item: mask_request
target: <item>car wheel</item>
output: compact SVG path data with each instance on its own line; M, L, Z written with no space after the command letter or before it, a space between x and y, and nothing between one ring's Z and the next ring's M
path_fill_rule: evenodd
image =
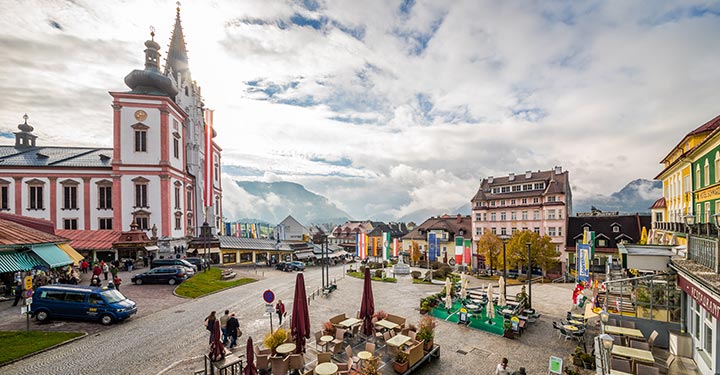
M49 316L48 312L44 311L39 311L36 315L36 317L37 321L42 322L49 320Z
M137 285L141 285L143 284L143 280L138 278L137 280L136 278L135 284Z
M112 316L108 314L103 314L100 319L100 322L104 325L109 325L114 322L112 321L114 320Z
M171 277L168 281L168 284L171 285L175 285L176 283L176 279L172 278Z

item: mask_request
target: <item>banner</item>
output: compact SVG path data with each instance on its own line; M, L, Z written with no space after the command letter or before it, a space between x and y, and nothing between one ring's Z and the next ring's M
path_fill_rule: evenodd
M389 260L390 256L390 233L388 232L384 232L383 234L382 241L382 245L383 259L385 260Z
M393 246L392 253L394 257L398 257L399 256L400 248L399 240L400 239L397 238L393 239Z
M356 256L360 259L365 259L367 256L367 237L365 234L361 233L357 233L356 238Z
M210 208L213 204L213 168L214 170L213 161L213 148L212 144L213 124L213 118L214 110L205 109L204 114L205 129L204 149L205 153L204 168L204 206Z
M231 233L231 223L225 223L225 235L230 235Z
M438 256L436 248L436 243L437 239L436 234L432 232L428 234L428 248L429 260L432 261L436 261L436 260Z
M460 266L463 262L464 246L464 241L462 237L455 237L455 264Z
M472 261L471 260L471 256L472 240L470 239L465 239L464 242L464 250L463 265L471 265Z
M586 244L581 244L577 246L577 255L576 264L578 281L589 281L590 257L590 246Z
M372 253L374 257L377 257L378 255L378 237L373 237L373 251Z

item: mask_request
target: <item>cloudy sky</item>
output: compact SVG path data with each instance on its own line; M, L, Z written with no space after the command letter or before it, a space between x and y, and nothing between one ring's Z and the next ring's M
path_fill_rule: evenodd
M687 132L718 115L720 4L708 1L390 1L254 0L184 1L181 12L193 76L201 85L207 106L213 108L227 175L266 181L293 181L327 197L355 218L395 218L428 207L441 213L469 202L481 178L561 166L569 170L575 198L614 192L635 178L652 178L660 171L659 161ZM174 20L174 1L0 1L0 137L9 137L27 111L43 145L111 145L111 99L107 91L126 90L122 77L143 64L143 44L152 25L165 52ZM242 202L226 182L226 213L231 219L238 210L249 210L255 202Z

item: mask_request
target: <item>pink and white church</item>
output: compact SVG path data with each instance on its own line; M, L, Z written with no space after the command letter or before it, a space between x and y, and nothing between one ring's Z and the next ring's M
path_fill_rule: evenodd
M212 128L212 112L204 107L200 87L192 79L188 63L188 57L178 7L173 32L164 69L160 65L160 45L152 39L145 42L145 67L128 73L124 81L131 91L111 92L113 113L113 148L47 146L35 135L26 115L15 133L15 145L0 145L0 212L50 220L56 229L77 231L92 236L99 230L128 231L132 223L157 240L160 256L183 252L192 238L198 236L203 222L207 221L215 234L222 223L221 149L213 140L216 134Z

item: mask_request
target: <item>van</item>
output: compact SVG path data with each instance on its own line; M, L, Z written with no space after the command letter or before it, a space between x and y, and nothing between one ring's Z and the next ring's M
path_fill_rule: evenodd
M126 319L137 312L136 303L126 297L116 289L86 286L55 284L37 288L33 295L30 314L41 322L56 318L99 320L102 324L106 325Z
M194 272L198 270L196 266L189 262L185 260L181 259L154 259L151 263L151 268L154 268L164 266L182 266L190 269Z

